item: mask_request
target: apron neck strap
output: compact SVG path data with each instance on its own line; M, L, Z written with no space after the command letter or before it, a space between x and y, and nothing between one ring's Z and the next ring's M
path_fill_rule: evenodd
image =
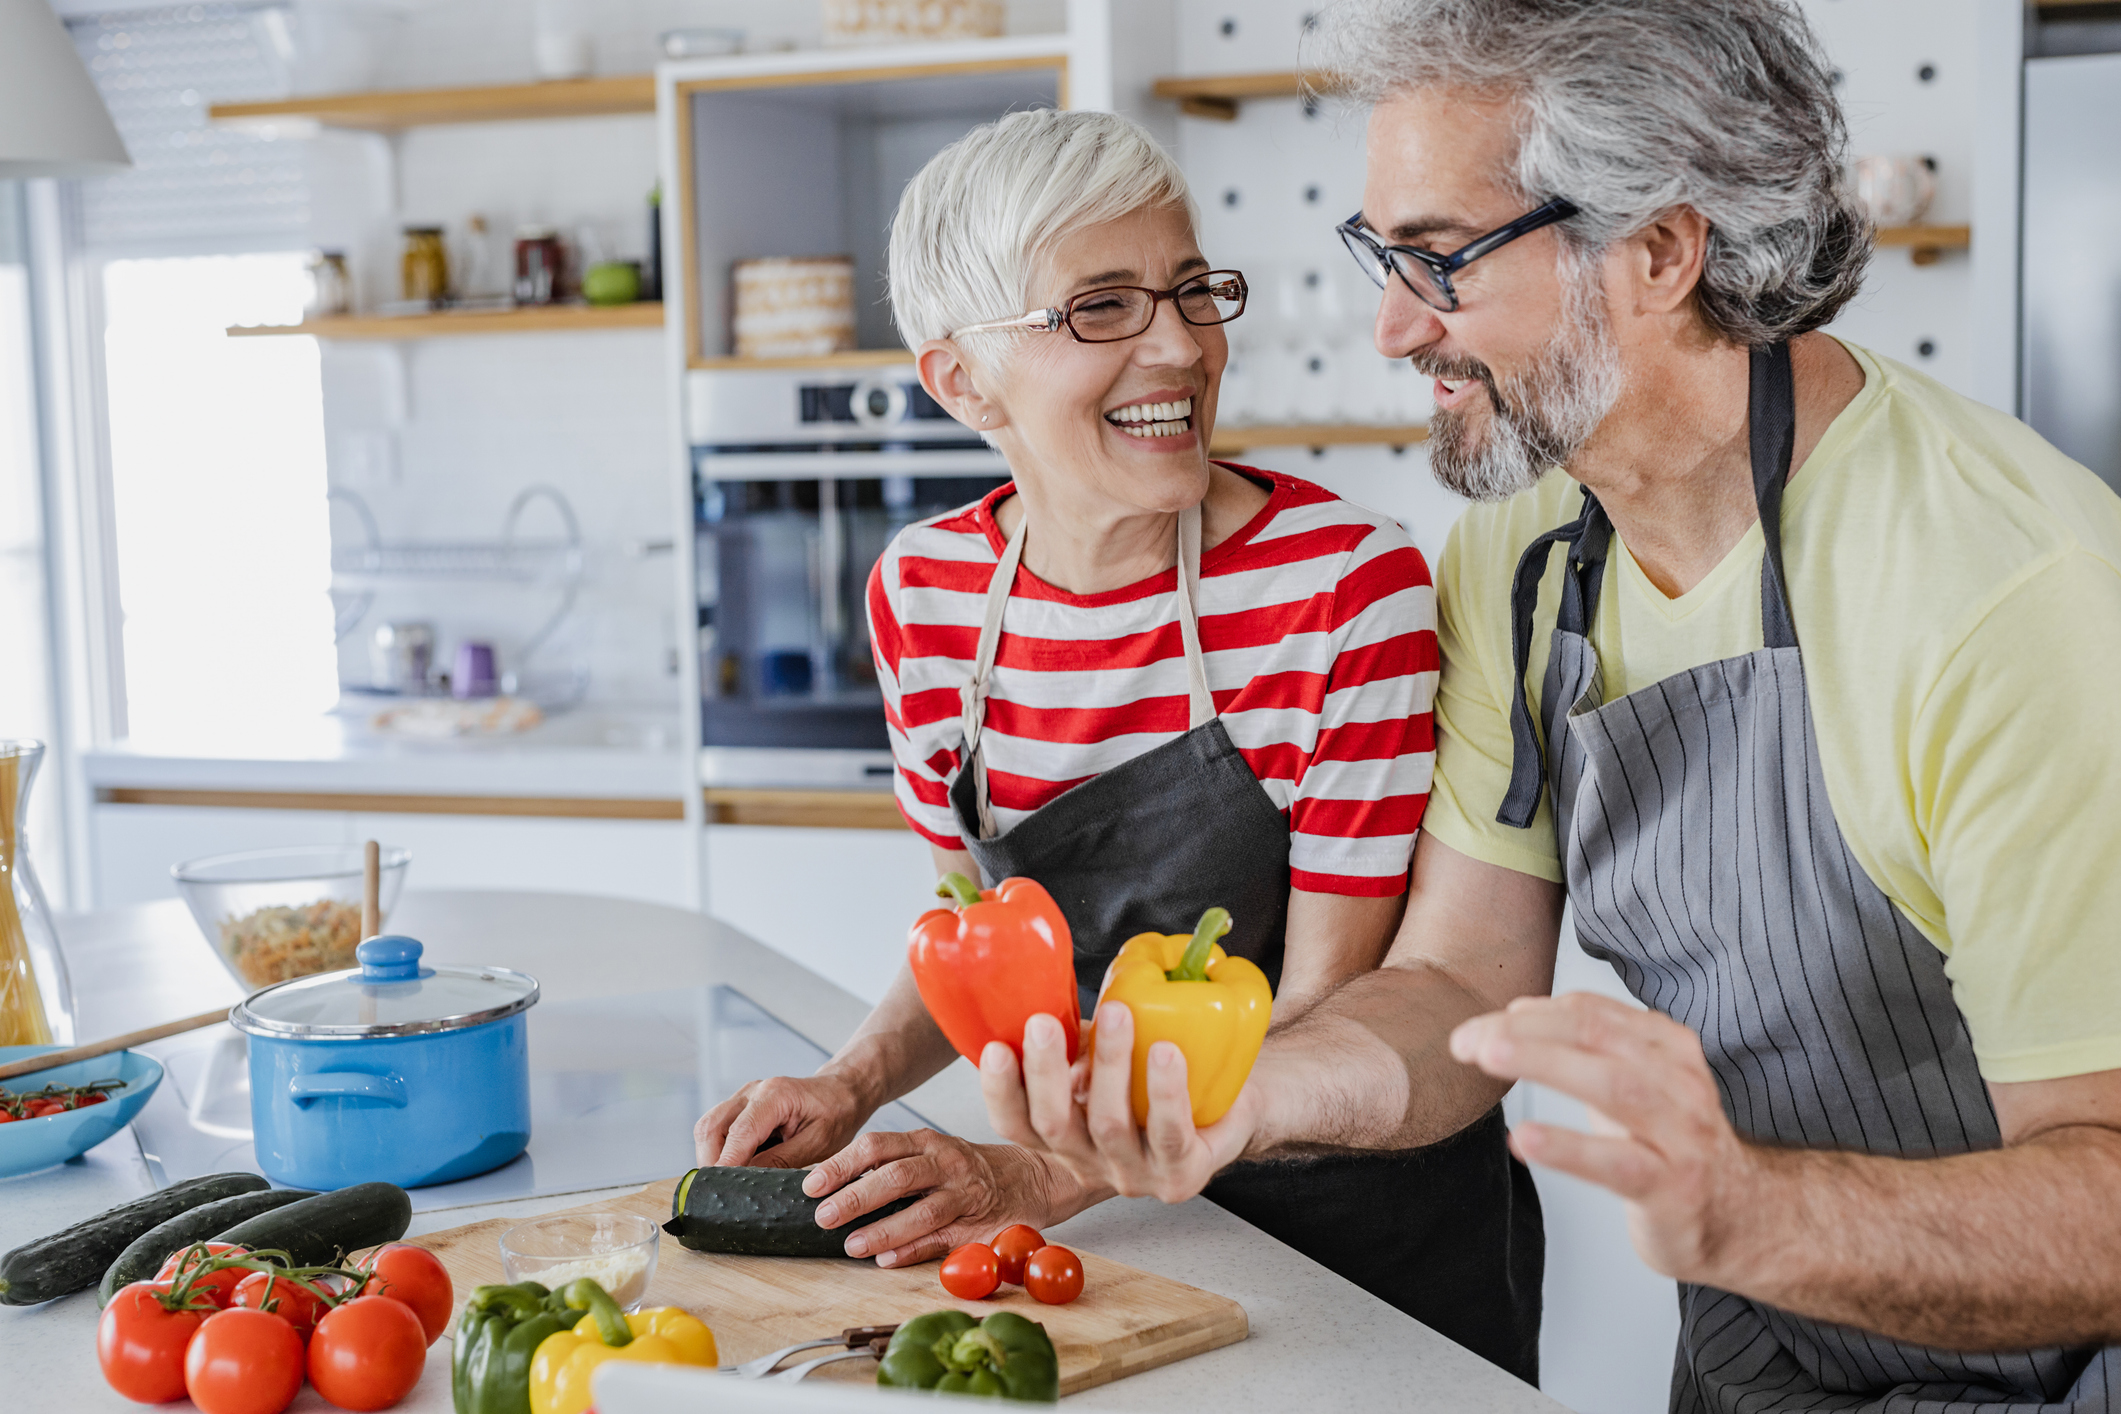
M1535 538L1522 555L1513 578L1511 603L1514 676L1511 716L1513 750L1511 783L1495 819L1516 829L1530 827L1547 773L1546 755L1529 707L1526 680L1538 590L1555 544L1568 540L1571 547L1556 628L1588 637L1595 615L1611 534L1611 523L1588 487L1578 519ZM1761 609L1764 645L1771 649L1797 647L1783 558L1780 510L1794 451L1794 385L1787 342L1752 350L1749 371L1749 450L1756 504L1765 539L1762 574Z
M960 687L962 732L968 767L972 770L981 837L989 840L998 833L992 816L982 742L986 699L989 695L1004 615L1021 560L1029 517L1026 510L1008 541L989 584L971 677ZM1197 622L1202 529L1202 512L1198 503L1179 512L1176 593L1179 626L1188 670L1189 730L1205 726L1217 713L1207 681Z
M1786 341L1752 350L1749 386L1749 433L1751 462L1758 513L1765 540L1762 575L1761 608L1764 644L1770 649L1798 647L1788 594L1782 547L1781 504L1793 457L1795 433L1794 386L1789 346Z

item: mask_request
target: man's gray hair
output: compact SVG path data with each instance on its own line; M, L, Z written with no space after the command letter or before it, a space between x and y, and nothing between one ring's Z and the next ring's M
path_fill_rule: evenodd
M1060 241L1077 231L1145 208L1173 207L1198 224L1186 182L1175 162L1145 129L1116 113L1032 109L976 128L932 158L905 188L892 225L889 254L889 287L895 321L910 348L965 326L1025 313L1038 299L1031 288L1043 259Z
M1706 324L1722 338L1751 347L1783 340L1825 325L1857 292L1872 250L1872 225L1854 198L1845 169L1847 134L1826 58L1793 0L1345 0L1322 13L1307 45L1306 66L1328 73L1347 95L1370 104L1409 89L1443 87L1509 95L1522 106L1519 142L1510 179L1527 206L1561 195L1582 213L1554 228L1579 260L1635 233L1672 208L1692 207L1712 226L1696 302Z

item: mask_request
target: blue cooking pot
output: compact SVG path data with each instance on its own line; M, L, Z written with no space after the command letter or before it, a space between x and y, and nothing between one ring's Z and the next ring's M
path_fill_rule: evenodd
M235 1008L230 1021L248 1035L254 1142L259 1169L277 1184L322 1190L380 1180L408 1188L466 1178L498 1167L522 1153L531 1137L526 1011L540 996L536 979L505 968L421 967L422 944L409 937L386 935L365 940L355 950L360 969L300 978L259 991Z

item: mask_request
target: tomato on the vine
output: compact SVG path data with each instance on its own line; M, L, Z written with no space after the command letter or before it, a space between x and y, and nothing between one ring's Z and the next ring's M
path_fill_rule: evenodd
M234 1289L229 1309L244 1308L272 1313L284 1320L294 1329L299 1338L306 1342L329 1305L307 1286L276 1273L256 1271L244 1274Z
M184 1356L184 1390L203 1414L281 1414L301 1389L304 1373L303 1343L290 1322L275 1314L249 1308L232 1308L212 1314L200 1325Z
M319 1323L309 1345L307 1369L309 1379L323 1398L342 1409L362 1414L396 1405L417 1383L424 1368L428 1342L419 1318L408 1305L387 1297L362 1295L330 1311Z
M992 1240L991 1246L998 1258L1000 1279L1007 1284L1023 1285L1026 1263L1031 1254L1046 1245L1045 1240L1037 1230L1027 1225L1018 1224L1005 1229Z
M139 1403L163 1403L185 1398L185 1353L188 1345L212 1309L170 1309L171 1285L165 1282L134 1282L117 1292L98 1318L97 1357L106 1382L121 1396Z
M361 1295L383 1295L409 1306L421 1322L429 1346L445 1331L454 1308L454 1286L446 1268L431 1251L411 1244L394 1243L378 1248L359 1270L373 1273L361 1288Z
M1080 1295L1084 1284L1084 1274L1080 1259L1068 1248L1048 1244L1033 1253L1027 1262L1024 1286L1028 1293L1042 1303L1058 1305L1073 1301Z
M982 1299L992 1294L1000 1284L998 1257L993 1248L981 1243L969 1243L956 1248L943 1262L940 1273L941 1284L951 1295L968 1300Z
M167 1257L153 1280L159 1282L175 1282L189 1272L202 1270L206 1260L220 1256L245 1254L250 1249L236 1244L211 1242L203 1244L205 1257L201 1258L193 1245L181 1249ZM205 1293L217 1310L227 1307L237 1286L247 1273L243 1268L230 1267L202 1274L192 1283L193 1290Z

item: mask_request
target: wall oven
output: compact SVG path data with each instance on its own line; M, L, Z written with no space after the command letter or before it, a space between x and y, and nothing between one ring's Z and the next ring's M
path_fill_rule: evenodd
M727 768L731 759L754 758L750 775L789 776L787 754L843 753L854 774L889 774L874 753L889 749L868 631L866 584L873 566L899 527L973 501L1008 478L1002 457L925 394L909 361L845 370L696 370L687 377L686 418L693 465L703 746ZM829 758L798 774L830 780L838 774ZM752 748L778 749L773 765L759 766Z

